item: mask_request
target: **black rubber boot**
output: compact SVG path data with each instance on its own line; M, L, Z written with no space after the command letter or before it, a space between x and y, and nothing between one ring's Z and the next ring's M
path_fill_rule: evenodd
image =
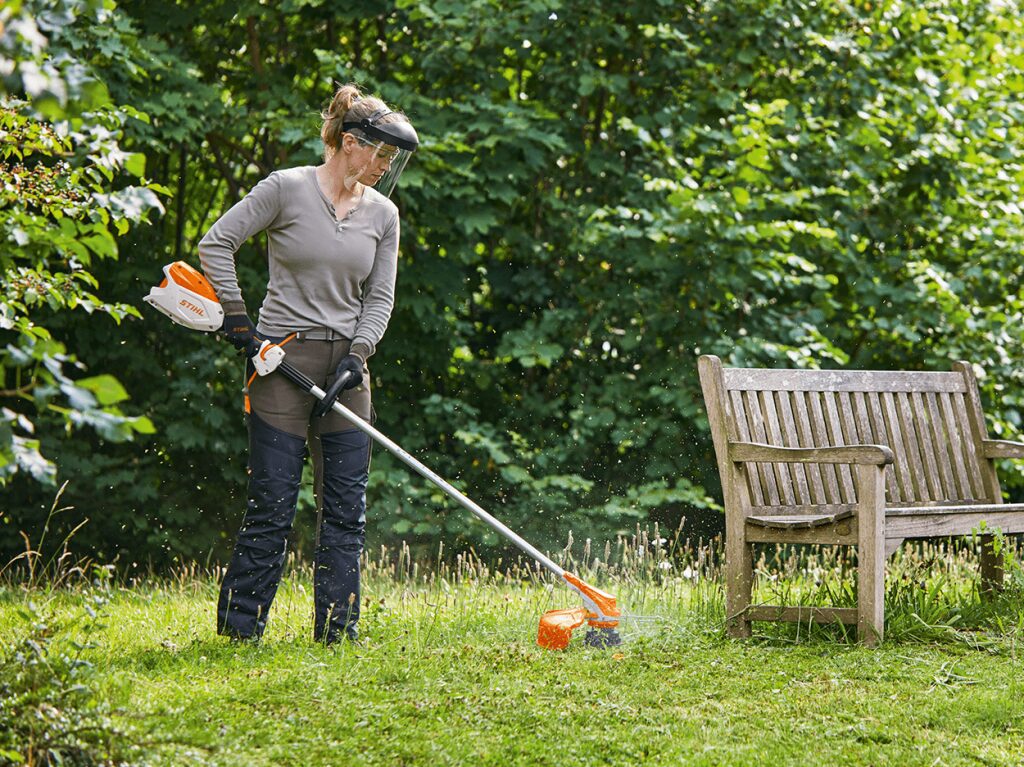
M268 612L278 587L285 558L286 539L293 523L305 455L305 440L270 426L253 413L248 418L249 435L249 473L247 510L221 588L218 606L218 633L238 639L258 639L264 631Z
M359 638L356 626L360 615L360 557L364 547L366 500L370 447L369 437L356 430L348 430L319 436L322 460L322 496L314 566L314 640L330 644L345 638L353 640Z

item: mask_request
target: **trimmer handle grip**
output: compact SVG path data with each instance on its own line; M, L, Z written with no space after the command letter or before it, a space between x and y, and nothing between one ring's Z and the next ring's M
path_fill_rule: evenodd
M346 388L346 384L356 375L352 371L344 370L335 381L326 391L324 398L316 403L313 410L313 417L318 418L322 417L328 413L333 407L338 396Z
M249 341L245 348L242 350L246 358L250 359L254 357L259 353L263 340L254 335Z

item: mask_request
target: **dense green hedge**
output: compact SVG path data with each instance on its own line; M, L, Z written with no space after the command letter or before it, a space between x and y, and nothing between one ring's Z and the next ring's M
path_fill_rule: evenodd
M372 366L379 426L495 513L542 544L611 534L651 519L674 526L682 516L716 530L718 485L696 377L695 356L706 351L748 365L942 369L962 357L979 363L993 432L1004 438L1020 432L1024 400L1021 334L1021 181L1024 18L1018 2L850 3L828 0L582 3L549 0L432 2L161 2L126 0L102 26L85 19L61 37L113 99L150 116L124 123L123 147L146 156L146 177L164 191L164 217L119 237L120 258L91 265L105 299L140 306L140 298L170 258L195 259L195 244L215 217L271 169L317 161L318 113L337 82L357 81L407 111L425 142L395 197L404 213L397 311ZM87 429L66 434L62 420L22 399L8 406L35 421L43 454L55 462L75 518L90 517L80 541L136 562L217 555L235 529L243 504L244 430L240 412L240 363L223 344L173 327L149 311L125 324L66 310L47 314L46 325L96 373L114 373L132 398L122 409L150 418L157 432L121 444ZM374 459L371 498L375 540L494 544L494 538L380 451ZM0 551L12 550L54 493L21 472L5 488ZM257 306L265 273L262 242L252 242L239 256L250 305ZM1024 478L1020 467L1007 474L1010 491L1019 494Z

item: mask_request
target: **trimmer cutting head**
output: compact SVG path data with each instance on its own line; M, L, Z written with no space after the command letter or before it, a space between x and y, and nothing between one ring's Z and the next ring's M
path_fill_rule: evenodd
M617 630L610 628L598 628L588 630L584 638L584 644L589 647L603 649L619 645L623 642Z
M580 608L548 611L541 617L537 642L539 646L553 650L562 650L568 647L572 631L586 622L590 625L584 641L586 646L604 649L621 644L621 638L617 630L620 616L615 597L586 583L573 574L565 572L563 577L571 588L581 595L585 606Z

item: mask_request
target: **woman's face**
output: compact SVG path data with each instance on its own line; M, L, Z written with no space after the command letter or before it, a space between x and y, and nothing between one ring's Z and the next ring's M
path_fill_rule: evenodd
M380 142L363 142L347 133L346 141L349 145L349 167L348 178L368 186L374 186L389 168L392 162L398 153L398 149Z
M375 143L361 147L368 155L364 171L360 178L360 182L370 186L375 185L389 168L392 162L398 153L397 149L382 143Z

